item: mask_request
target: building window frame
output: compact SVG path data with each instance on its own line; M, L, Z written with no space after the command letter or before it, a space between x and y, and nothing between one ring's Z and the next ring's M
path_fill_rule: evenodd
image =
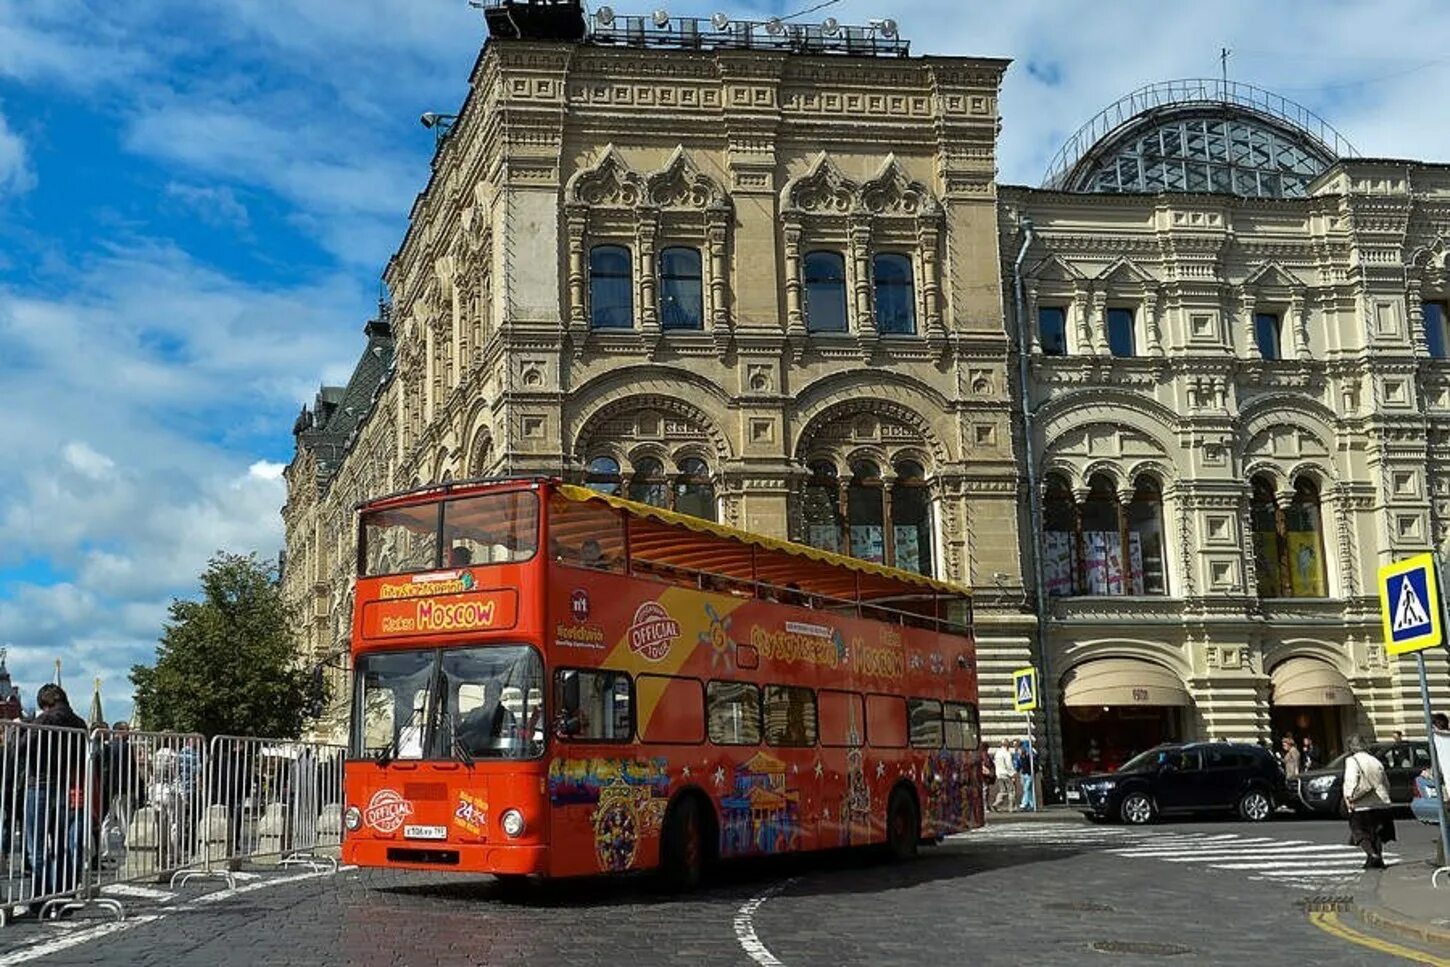
M589 323L591 329L602 331L622 331L635 329L633 253L630 246L616 242L598 242L588 249L589 303ZM603 259L622 257L625 268L621 271L617 265L605 265Z
M872 255L873 304L877 331L880 335L913 336L918 334L915 274L911 256L903 252L883 251Z
M1117 358L1135 358L1138 354L1138 343L1136 327L1137 312L1135 308L1127 306L1108 306L1104 314L1105 332L1109 354Z
M705 323L705 299L704 260L699 248L686 245L671 245L661 249L658 257L659 299L659 314L661 329L667 331L702 331ZM681 261L692 264L680 265Z
M851 327L845 254L840 249L818 248L809 251L802 257L802 272L805 295L806 328L809 333L848 333Z
M1450 358L1450 302L1444 299L1426 299L1421 302L1422 323L1424 328L1428 354L1431 358L1440 359Z
M1069 355L1068 344L1067 326L1068 308L1063 305L1039 305L1036 310L1036 316L1038 335L1038 344L1043 355L1059 357Z
M1254 315L1254 327L1256 344L1261 359L1265 361L1279 361L1283 360L1283 317L1280 313L1255 310Z

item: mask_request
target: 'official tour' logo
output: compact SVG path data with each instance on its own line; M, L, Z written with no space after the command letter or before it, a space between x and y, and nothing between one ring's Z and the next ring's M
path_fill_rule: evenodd
M413 814L413 806L396 791L384 788L377 791L372 797L364 812L365 823L383 833L392 833L399 829L407 818Z
M674 640L681 635L680 624L656 601L648 601L641 604L636 611L629 629L629 644L632 651L653 662L661 661L666 657Z

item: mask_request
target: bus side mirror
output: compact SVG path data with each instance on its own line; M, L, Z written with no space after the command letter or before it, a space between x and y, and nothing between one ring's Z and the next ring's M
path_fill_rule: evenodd
M566 711L573 712L578 710L580 703L580 683L577 673L566 672L563 683L563 704Z

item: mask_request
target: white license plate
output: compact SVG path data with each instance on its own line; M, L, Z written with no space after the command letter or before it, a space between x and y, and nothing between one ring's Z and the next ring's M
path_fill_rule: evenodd
M405 825L404 830L405 838L414 839L447 840L447 826L422 825Z
M1066 799L1070 802L1075 802L1081 800L1082 797L1080 792L1075 789L1069 789L1066 793Z

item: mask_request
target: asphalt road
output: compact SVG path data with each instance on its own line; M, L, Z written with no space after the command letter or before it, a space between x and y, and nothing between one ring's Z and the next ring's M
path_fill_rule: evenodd
M0 931L0 964L479 964L727 964L798 967L846 964L1114 964L1353 965L1413 962L1311 923L1310 912L1349 896L1361 875L1340 823L1282 819L1265 824L1179 823L1135 830L1066 820L996 824L924 851L916 862L893 866L863 855L841 854L732 865L718 872L708 887L686 898L661 897L644 879L591 880L509 891L488 877L349 870L327 875L275 872L246 881L236 894L202 883L182 895L127 896L128 919L120 924L84 915L58 926L20 920ZM1428 849L1429 834L1412 823L1401 823L1402 853L1417 858ZM1346 912L1341 925L1374 941L1367 928Z

